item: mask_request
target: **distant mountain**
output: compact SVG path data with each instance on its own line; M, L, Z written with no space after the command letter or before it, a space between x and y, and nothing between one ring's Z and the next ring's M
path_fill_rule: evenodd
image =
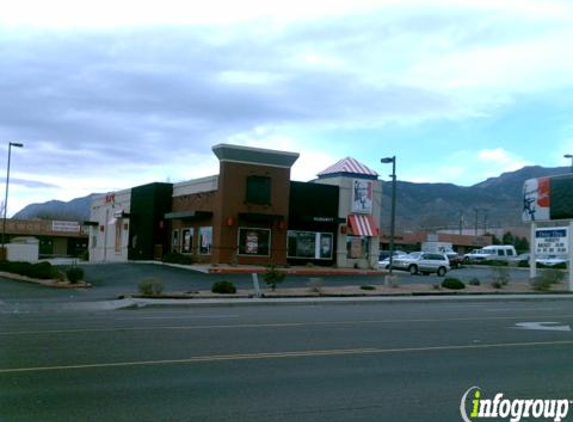
M15 214L12 218L17 219L39 219L58 220L85 221L89 220L91 203L97 194L91 194L84 197L74 199L68 202L53 200L48 202L37 204L30 204Z
M436 183L414 183L397 181L396 227L398 231L409 230L460 229L460 223L463 229L475 229L477 215L477 225L480 231L485 227L490 228L512 227L521 225L522 195L523 184L526 179L570 173L570 167L548 168L529 166L513 172L503 173L500 177L491 178L470 187L464 187L452 184ZM55 219L89 221L90 205L97 193L75 199L69 202L51 201L41 204L31 204L14 215L14 218L29 219ZM383 182L382 217L381 227L385 232L389 228L391 182Z
M528 179L570 173L570 167L546 168L538 166L529 166L513 172L503 173L500 177L491 178L470 187L463 187L451 184L397 182L396 226L398 230L439 229L457 229L461 228L474 229L477 223L478 229L512 227L522 225L521 219L523 182ZM381 225L384 231L389 227L391 182L383 182L382 219Z

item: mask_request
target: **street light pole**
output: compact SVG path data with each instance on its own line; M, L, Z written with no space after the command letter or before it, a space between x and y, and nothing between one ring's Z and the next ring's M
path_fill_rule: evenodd
M565 153L564 158L568 158L571 159L571 171L573 174L573 155L571 154L566 154Z
M9 185L10 173L11 155L11 151L12 147L21 148L24 146L22 143L9 142L8 155L7 167L6 186L5 191L4 210L3 214L2 237L2 250L5 251L6 235L6 227L7 211L8 199ZM6 260L7 254L3 256Z
M394 243L395 237L395 217L396 195L396 156L381 158L381 163L392 163L392 173L390 176L392 180L391 212L390 231L390 245L389 268L389 273L392 274L393 270Z

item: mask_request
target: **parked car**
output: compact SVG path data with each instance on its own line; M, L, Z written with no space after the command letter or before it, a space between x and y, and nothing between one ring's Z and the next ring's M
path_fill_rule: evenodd
M543 265L552 267L560 264L564 264L567 265L568 260L562 257L560 257L556 255L549 255L541 257L535 259L538 264L543 264Z
M450 265L451 268L459 268L463 265L464 258L463 256L457 253L452 251L453 252L447 252L446 255L448 258Z
M408 271L412 274L416 274L420 273L424 275L427 275L431 273L435 273L442 278L450 269L449 260L445 254L437 253L414 252L404 256L394 259L393 265L393 269Z
M491 255L482 249L473 249L471 252L464 254L463 258L465 262L479 261L488 259Z
M382 251L380 254L379 258L378 267L380 269L386 268L387 269L389 265L389 251ZM394 263L397 258L402 257L408 255L407 253L399 250L395 251L394 252L393 257L393 261Z

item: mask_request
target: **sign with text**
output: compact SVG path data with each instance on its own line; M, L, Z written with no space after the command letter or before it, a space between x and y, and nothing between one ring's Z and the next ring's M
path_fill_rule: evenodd
M81 227L79 223L77 222L63 221L52 221L52 231L57 232L76 233L80 232Z
M554 228L544 228L536 229L535 238L535 243L536 253L542 255L555 255L557 254L562 255L568 253L568 227L556 227Z

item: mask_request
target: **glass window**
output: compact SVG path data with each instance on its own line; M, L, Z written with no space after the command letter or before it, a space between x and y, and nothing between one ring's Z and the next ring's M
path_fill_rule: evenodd
M271 232L269 229L251 228L239 228L239 254L242 255L265 256L270 256L270 238Z
M271 205L271 178L263 176L247 176L247 186L246 199L248 203L259 205Z
M121 252L122 240L122 219L116 219L115 224L115 235L114 250L117 254Z
M329 233L322 233L320 237L320 252L319 254L321 259L332 259L333 253L333 235Z
M172 239L171 250L174 251L178 251L179 249L179 229L174 229L172 233Z
M323 233L303 231L289 231L287 235L287 241L288 257L293 258L324 259L331 259L333 251L332 252L333 245L332 241L333 237L331 233Z
M191 253L192 251L193 238L194 234L194 229L192 228L185 228L187 229L182 229L182 234L181 253Z
M207 226L205 227L199 227L199 253L207 255L211 253L212 237L212 226Z
M347 258L352 259L364 259L368 257L369 251L369 237L363 236L356 236L348 235L346 239L347 247Z

